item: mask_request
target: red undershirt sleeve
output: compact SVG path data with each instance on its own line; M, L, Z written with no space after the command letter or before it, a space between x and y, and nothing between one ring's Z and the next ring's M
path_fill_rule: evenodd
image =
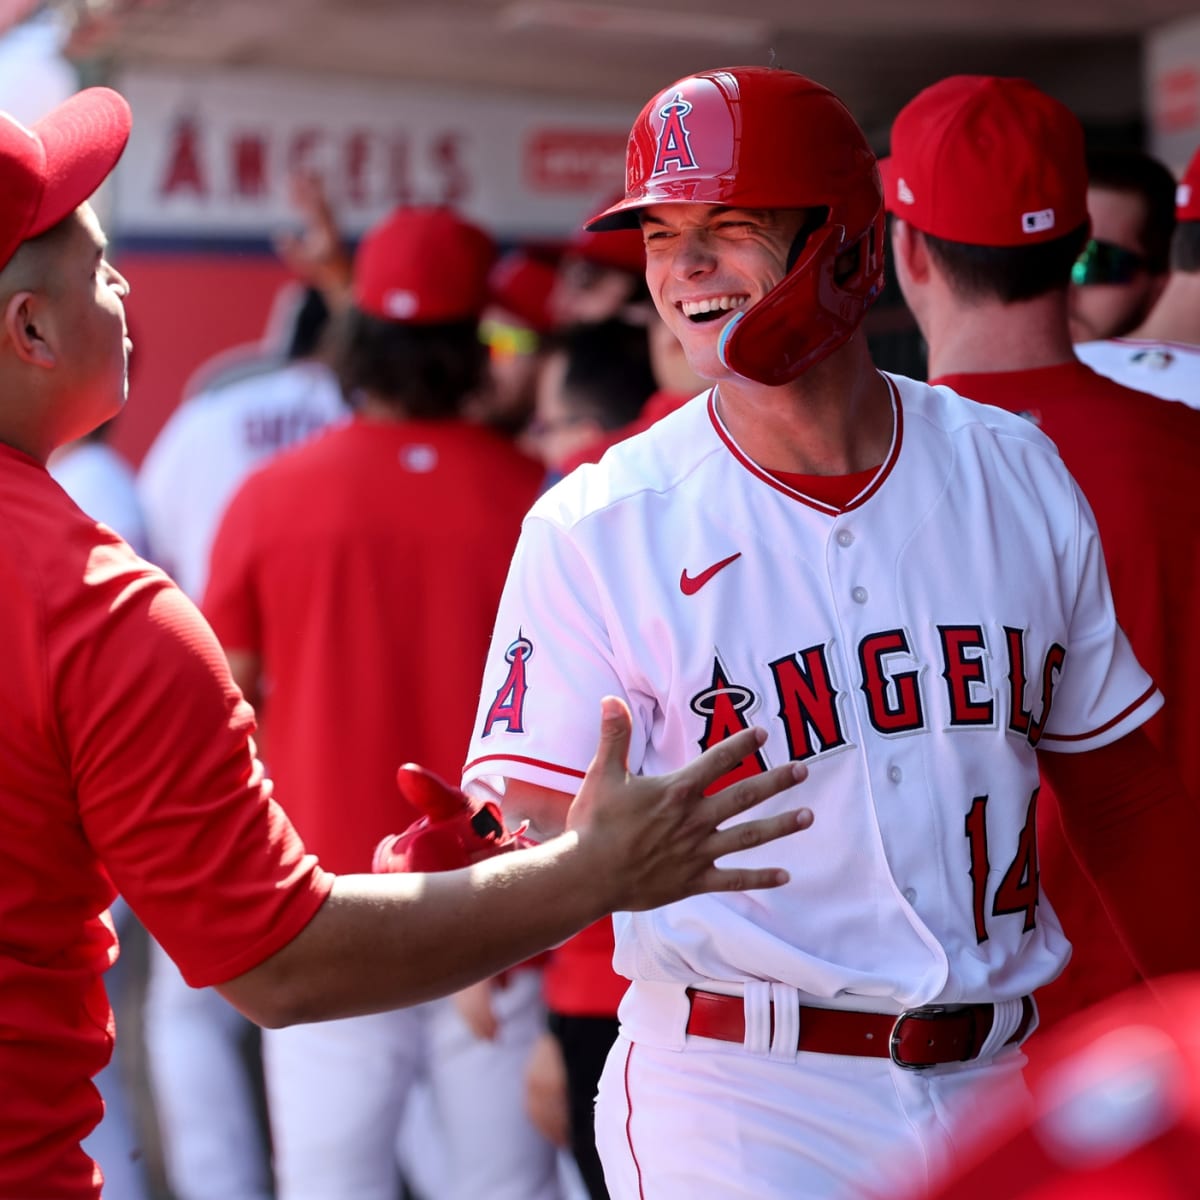
M1100 892L1104 905L1139 969L1148 977L1200 969L1200 888L1195 881L1195 857L1200 841L1200 808L1187 794L1176 772L1140 729L1111 744L1082 754L1043 753L1038 757L1044 774L1057 794L1067 840L1082 867Z

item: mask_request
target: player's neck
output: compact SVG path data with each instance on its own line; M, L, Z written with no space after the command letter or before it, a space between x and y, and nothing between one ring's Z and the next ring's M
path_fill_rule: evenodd
M960 298L937 306L928 315L924 332L928 346L928 377L934 379L953 374L1007 372L1059 365L1075 358L1068 328L1065 293L1058 291L1027 300L1006 304L995 301L965 301Z
M1124 336L1132 338L1156 341L1165 341L1200 346L1200 273L1173 272L1159 300L1140 326Z
M408 419L408 415L402 406L368 391L363 391L356 396L354 407L356 417L360 420L369 422L390 423L402 422Z
M57 446L69 439L56 437L54 429L48 419L55 415L63 402L62 397L56 397L48 390L39 390L37 377L19 369L10 369L6 363L0 363L0 442L45 464Z
M863 337L858 333L851 341L791 384L773 389L729 379L718 384L717 410L741 450L766 470L796 474L839 475L870 469L884 460L892 440L893 412L889 386L873 365Z

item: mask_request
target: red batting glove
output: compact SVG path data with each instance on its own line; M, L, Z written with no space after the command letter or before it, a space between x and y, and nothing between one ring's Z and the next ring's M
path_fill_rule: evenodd
M404 799L424 815L399 834L385 837L375 849L372 866L373 873L446 871L465 867L496 855L535 844L524 836L528 821L512 832L505 828L499 805L493 800L479 799L447 784L438 775L410 762L397 771L397 784Z

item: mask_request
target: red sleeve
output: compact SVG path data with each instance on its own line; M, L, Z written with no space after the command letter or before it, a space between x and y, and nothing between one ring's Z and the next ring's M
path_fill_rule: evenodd
M1063 826L1072 849L1100 894L1112 920L1142 973L1147 977L1200 969L1200 890L1194 883L1195 858L1200 842L1200 814L1173 769L1140 729L1111 744L1079 755L1040 754L1041 768L1058 796Z
M165 577L139 563L133 571L118 561L111 572L97 568L88 579L90 600L56 638L54 673L60 726L85 835L123 896L194 987L223 982L261 963L307 925L328 894L333 878L320 869L271 795L251 739L255 717L231 679L222 650L194 605Z
M262 653L261 626L254 567L257 558L256 477L252 476L250 481L242 486L224 512L210 552L209 571L201 607L222 646L227 650Z

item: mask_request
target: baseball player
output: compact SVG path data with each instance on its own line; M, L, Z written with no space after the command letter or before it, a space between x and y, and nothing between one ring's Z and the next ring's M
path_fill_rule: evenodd
M645 299L644 273L645 257L641 241L634 231L624 231L620 235L600 238L590 231L581 228L564 249L547 302L557 329L620 317L628 306L641 304Z
M462 412L467 418L487 425L517 439L529 422L535 404L537 379L544 357L545 340L555 329L555 321L548 302L557 277L554 263L525 250L514 249L499 257L489 275L489 300L479 322L479 336L489 351L485 384L468 399Z
M1176 190L1175 207L1176 222L1170 250L1170 271L1163 291L1145 319L1126 335L1076 344L1076 352L1081 360L1098 372L1130 387L1200 409L1200 200L1200 148L1193 155Z
M493 827L461 835L471 869L426 876L333 875L316 863L275 801L252 742L254 715L233 683L213 633L175 584L75 506L45 470L51 452L113 416L125 404L129 343L124 312L128 283L106 259L104 233L87 199L114 167L130 135L131 110L117 92L96 87L77 94L29 128L0 113L0 509L0 616L10 639L0 683L0 929L0 1196L98 1200L103 1180L79 1144L100 1118L101 1105L91 1079L110 1059L114 1029L102 977L118 951L107 908L118 891L195 987L213 985L243 1013L272 1026L361 1014L423 1001L489 976L578 931L614 907L660 904L706 888L760 889L785 883L781 870L715 867L732 848L792 834L812 822L810 811L777 812L725 828L726 821L804 777L795 764L708 797L704 792L766 736L756 729L663 779L637 780L627 773L630 713L615 697L603 701L600 745L564 837L524 851ZM454 791L436 828L460 829L473 804Z
M395 785L396 764L415 759L448 778L460 769L473 715L474 693L460 684L477 672L522 517L537 495L544 472L505 435L460 417L460 406L483 379L487 353L476 332L496 248L488 233L445 208L398 208L366 233L354 259L354 294L334 358L355 418L264 466L240 487L219 524L202 608L226 650L239 686L263 712L273 776L304 842L333 870L353 870L401 817ZM447 1141L447 1177L429 1191L447 1200L485 1195L494 1200L558 1200L557 1153L527 1122L520 1102L521 1064L543 1021L538 972L530 968L510 972L491 995L500 1030L475 1038L450 1003L266 1033L262 1045L280 1200L318 1200L343 1190L362 1200L390 1200L396 1192L396 1133L415 1083L428 1077ZM427 1138L420 1159L431 1162L440 1146ZM345 703L348 695L369 701L365 709Z
M1146 318L1164 289L1169 273L1169 251L1175 220L1175 181L1168 167L1150 155L1133 148L1106 148L1087 152L1087 208L1090 219L1090 235L1073 267L1067 302L1072 340L1083 341L1126 335Z
M930 381L1027 417L1051 438L1086 495L1096 518L1121 626L1167 698L1165 708L1144 726L1200 802L1200 746L1194 733L1200 718L1192 681L1200 667L1200 636L1191 620L1200 603L1200 415L1181 405L1165 405L1101 377L1075 360L1069 333L1067 292L1071 258L1086 235L1087 214L1082 126L1070 110L1021 79L958 75L928 88L901 110L892 130L892 156L884 162L885 203L894 216L893 243L897 278L928 343ZM1045 787L1039 797L1040 868L1075 950L1061 978L1038 996L1044 1025L1136 982L1137 974L1063 837L1053 788ZM1007 147L1001 168L991 150L997 143ZM982 190L991 198L986 209L974 200Z
M626 198L595 217L591 229L642 226L651 298L712 389L550 489L527 516L498 612L465 779L502 778L507 812L554 829L587 761L587 727L576 718L607 691L624 696L634 716L630 769L656 772L758 720L770 738L728 776L747 780L787 759L809 763L814 827L787 848L792 882L776 893L689 901L616 919L615 967L632 981L619 1009L622 1029L598 1089L597 1141L612 1196L826 1197L912 1184L947 1155L957 1134L1020 1084L1021 1043L1035 1023L1033 992L1061 971L1070 950L1039 880L1036 833L1039 758L1049 762L1077 848L1101 882L1147 972L1165 972L1196 960L1196 946L1162 930L1156 905L1183 904L1190 921L1200 901L1177 893L1189 853L1171 849L1166 873L1150 839L1199 833L1197 817L1139 729L1163 702L1117 625L1092 514L1051 444L1029 421L875 369L858 326L883 281L883 201L875 157L847 109L824 87L788 71L741 66L684 77L642 109L629 138Z

